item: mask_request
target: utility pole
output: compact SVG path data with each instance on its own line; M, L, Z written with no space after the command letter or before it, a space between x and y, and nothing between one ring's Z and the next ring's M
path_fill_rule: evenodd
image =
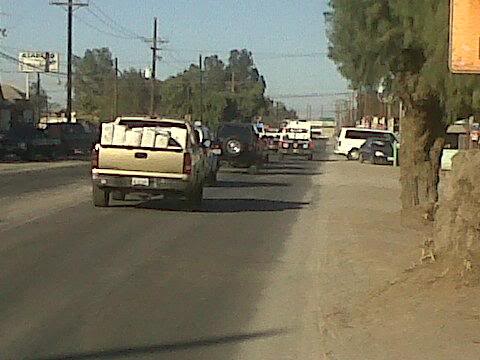
M231 93L234 94L235 92L235 73L236 72L232 71L231 78Z
M40 72L37 72L36 94L37 95L36 104L38 118L39 121L41 117L41 99L40 101L41 93L41 81Z
M157 19L155 16L154 21L153 35L152 48L151 46L152 52L152 66L151 81L151 85L150 112L150 116L154 116L156 107L155 100L156 96L155 95L156 71L157 52L158 48L157 33Z
M203 112L204 110L203 101L203 59L201 53L200 55L199 57L199 61L200 81L200 120L203 126Z
M25 88L26 100L30 100L30 87L29 74L30 73L26 72L25 83Z
M114 94L113 113L113 120L117 119L118 113L118 99L119 95L118 90L118 71L119 73L118 66L118 58L114 58L114 72L115 70L114 79Z
M277 100L276 105L276 120L278 126L279 123L279 103Z
M50 1L50 5L67 6L67 115L67 121L69 124L72 120L72 68L73 46L73 14L74 8L83 7L88 6L89 3L72 0L66 1Z
M67 122L70 123L72 122L72 64L73 42L73 0L68 0L68 36L67 43L68 41L67 48Z

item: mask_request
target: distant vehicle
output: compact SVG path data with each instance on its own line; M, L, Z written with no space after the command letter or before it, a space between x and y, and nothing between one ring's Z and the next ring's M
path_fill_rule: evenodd
M116 200L123 200L126 194L133 193L138 193L148 197L159 195L169 196L173 195L184 196L190 205L195 207L201 204L203 197L203 191L206 175L204 147L209 144L200 144L199 137L191 124L185 121L160 118L142 117L126 117L117 119L114 123L103 124L100 143L96 145L92 153L93 202L95 206L105 207L109 205L111 196Z
M269 129L271 130L267 130L263 139L265 143L264 151L265 157L265 161L266 159L267 163L272 155L276 155L278 152L280 142L281 134L278 130L279 129Z
M323 119L310 120L311 125L312 137L314 140L324 139L326 140L333 137L335 133L336 127L336 123L335 119L327 118L321 118Z
M208 184L213 185L217 182L217 175L219 168L219 155L213 147L214 143L214 138L213 134L209 128L203 125L198 125L194 128L199 132L200 143L204 145L204 151L206 155L206 163L207 171L206 180Z
M264 124L260 122L253 124L254 126L254 130L257 135L261 138L263 138L266 134L266 129L265 124Z
M320 139L324 136L323 135L322 127L318 125L312 125L311 127L312 139Z
M336 142L334 153L346 156L348 160L358 160L360 147L370 138L379 138L387 140L394 143L396 140L394 133L388 131L371 129L355 128L342 128Z
M368 138L364 144L360 147L359 152L359 160L362 164L364 162L369 162L373 164L393 164L394 160L393 147L397 144L393 142L384 138Z
M441 161L441 170L450 171L452 168L453 157L460 151L462 138L466 139L468 136L468 131L465 124L454 124L449 126L446 132L445 142L444 147L442 154Z
M282 128L278 147L278 151L281 156L297 155L306 156L309 160L313 160L315 145L312 140L310 123L302 121L289 121L284 128Z
M87 132L84 126L79 123L53 123L49 124L44 124L45 132L49 137L60 141L60 150L63 155L83 155L88 154L91 150L95 141L95 135L91 132Z
M265 135L266 143L266 150L270 152L271 151L277 152L281 136L281 134L278 129L271 129L267 131L266 131Z
M222 154L220 157L221 162L223 162L235 167L242 167L249 168L253 172L260 166L263 164L263 146L262 141L256 133L252 124L238 123L224 123L218 130L218 142L221 146Z
M4 148L4 155L14 155L25 161L30 161L42 158L53 159L58 155L60 142L59 140L49 138L44 132L30 125L21 125L10 128L2 140Z

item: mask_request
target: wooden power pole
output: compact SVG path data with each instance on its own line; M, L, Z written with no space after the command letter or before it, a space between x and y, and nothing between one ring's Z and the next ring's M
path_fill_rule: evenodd
M156 96L155 92L156 74L156 70L157 52L158 48L157 27L157 19L155 16L154 21L153 36L152 45L151 50L152 48L152 67L151 78L150 111L150 115L154 117L156 106L156 102L155 104Z
M201 54L200 54L199 58L199 62L200 80L200 120L203 126L203 110L204 112L203 100L203 58Z
M66 1L50 1L51 5L63 6L67 6L67 115L67 121L70 123L72 119L72 78L72 69L73 47L73 14L74 8L88 6L89 3L72 0L68 0Z
M118 114L118 100L119 96L118 89L118 71L119 73L118 66L118 58L115 58L114 61L115 72L114 77L114 103L113 116L113 120L115 120L117 118Z

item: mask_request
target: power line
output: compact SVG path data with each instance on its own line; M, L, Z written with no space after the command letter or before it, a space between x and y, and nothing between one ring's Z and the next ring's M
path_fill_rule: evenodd
M127 28L120 23L115 20L111 17L103 10L92 1L91 0L90 5L99 12L97 13L91 9L88 9L89 12L98 19L102 21L106 20L110 23L110 27L114 26L122 33L127 36L131 39L135 39L145 41L148 39L144 36L142 36Z
M134 40L130 37L128 37L104 30L103 30L96 26L88 22L81 17L80 18L77 14L76 17L76 19L81 23L92 29L96 31L112 37L127 40Z
M301 53L291 53L273 52L253 51L253 50L249 52L251 52L253 56L266 56L272 58L295 58L316 57L325 56L329 53L326 52L316 51ZM217 49L202 49L180 48L165 48L164 51L173 52L183 52L206 53L229 54L230 52L238 49L223 50Z

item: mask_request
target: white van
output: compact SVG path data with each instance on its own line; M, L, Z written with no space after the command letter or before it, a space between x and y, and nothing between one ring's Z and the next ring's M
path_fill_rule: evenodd
M334 153L346 156L350 160L357 160L359 156L359 150L361 146L365 143L368 138L383 138L393 142L393 141L397 141L395 136L393 132L382 130L371 129L361 128L341 128L340 134L337 138L337 141L335 145Z

